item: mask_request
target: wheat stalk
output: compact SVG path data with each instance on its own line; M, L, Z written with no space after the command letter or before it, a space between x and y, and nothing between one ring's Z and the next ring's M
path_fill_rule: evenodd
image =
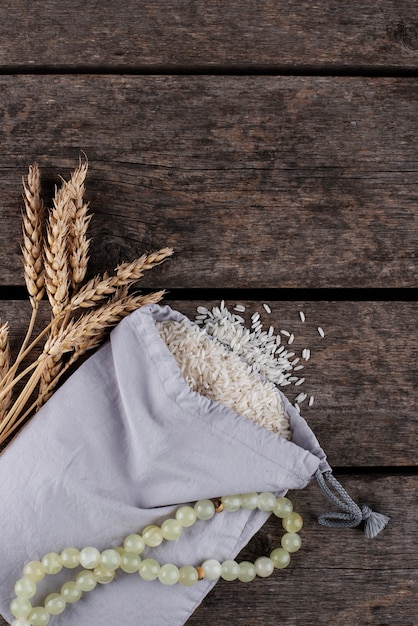
M9 370L10 358L9 333L9 328L7 322L3 324L0 321L0 385L6 377ZM0 399L0 424L5 416L12 397L11 389L5 396Z

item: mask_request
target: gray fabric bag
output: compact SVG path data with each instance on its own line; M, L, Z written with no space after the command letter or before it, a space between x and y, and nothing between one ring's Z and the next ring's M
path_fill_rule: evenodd
M21 577L24 564L51 551L61 552L65 547L96 546L99 550L120 545L126 535L140 531L151 523L159 524L181 504L223 495L256 491L270 491L282 496L290 489L302 489L319 470L320 475L330 470L323 451L307 423L281 393L293 433L292 441L285 440L233 412L227 408L192 391L179 372L174 358L158 334L154 321L187 319L167 306L152 305L140 309L121 322L112 333L109 341L82 365L37 414L0 457L0 613L11 623L9 608L15 582ZM100 585L50 621L51 626L139 625L150 626L179 626L185 622L215 583L203 580L192 587L166 587L157 581L145 582L138 575L119 572L111 585ZM233 514L217 515L208 522L199 521L176 541L164 543L149 554L160 562L199 565L207 558L232 559L266 521L268 513L241 510ZM65 570L43 580L32 605L39 604L48 593L58 591L64 581L75 577L74 570Z

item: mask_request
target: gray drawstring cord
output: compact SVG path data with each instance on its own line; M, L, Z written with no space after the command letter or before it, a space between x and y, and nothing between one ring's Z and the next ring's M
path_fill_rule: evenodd
M334 476L331 471L322 472L318 469L315 476L321 488L330 501L338 507L341 511L324 513L318 517L318 522L324 526L334 528L346 528L358 526L361 522L365 521L364 531L367 538L373 538L386 526L390 518L379 513L374 512L366 505L358 506Z

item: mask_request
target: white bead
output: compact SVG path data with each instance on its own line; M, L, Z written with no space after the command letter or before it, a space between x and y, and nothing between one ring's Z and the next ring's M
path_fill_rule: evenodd
M194 506L197 518L201 520L209 520L214 516L215 512L215 507L212 501L207 499L203 499L196 502Z
M45 626L49 623L50 615L44 607L38 606L34 607L28 617L28 621L34 626Z
M80 562L81 566L87 569L93 569L99 564L100 558L100 553L98 549L94 547L89 546L84 548L80 552Z
M274 563L270 558L266 557L259 557L254 564L257 576L262 577L268 577L273 573L274 569Z
M137 555L142 554L145 548L145 543L143 537L137 534L130 534L125 538L124 543L124 548L127 552L137 554Z
M285 549L281 548L277 548L270 553L270 558L274 565L274 567L278 569L282 569L288 566L290 562L290 555Z
M154 580L158 577L160 569L158 562L154 559L148 558L150 559L144 559L141 563L139 569L139 576L145 580L150 581Z
M161 530L161 528L156 525L150 525L145 528L142 533L142 536L146 545L151 547L155 547L161 544L163 540L163 536Z
M222 563L222 569L221 576L224 580L228 581L232 581L238 578L240 571L239 565L236 561L232 560L227 560Z
M214 559L210 559L203 562L201 566L203 570L205 575L205 579L210 580L215 580L221 576L222 570L222 566L220 562Z
M177 520L181 523L183 527L189 527L193 525L197 519L196 512L191 506L186 505L179 508L176 512L175 516Z
M24 568L23 572L25 577L29 580L36 583L40 581L44 578L45 574L45 570L42 564L38 561L33 560L27 563Z
M241 497L241 506L243 509L250 510L255 510L258 506L258 500L259 494L255 492L251 492L251 493L242 494Z
M228 496L222 496L221 500L224 508L225 510L230 512L234 512L240 509L241 507L241 497L238 495L230 495Z
M300 549L302 543L299 535L295 533L287 533L281 538L281 543L282 547L290 553L294 553Z
M191 586L195 584L198 580L198 573L195 567L185 565L179 568L179 583L185 586Z
M250 582L255 579L256 574L256 570L254 564L248 561L244 561L239 564L240 571L238 577L241 582Z
M258 506L259 510L266 512L272 512L276 504L276 497L272 493L264 492L259 495L258 502Z
M68 547L61 552L61 557L64 567L70 569L76 568L80 562L80 551L77 549L72 547Z
M108 584L112 582L115 576L115 571L113 570L108 569L104 568L100 563L94 570L93 572L96 579L98 583L103 584Z
M46 574L50 575L54 575L61 571L63 564L62 560L60 555L54 552L50 552L45 554L41 562L45 570Z
M277 498L276 503L273 509L273 513L279 518L283 518L291 514L293 510L293 504L288 498L284 497Z
M26 618L29 614L32 608L32 604L28 599L20 597L16 597L18 598L14 598L10 604L10 611L13 616L19 618L19 617Z
M178 582L179 578L179 571L177 567L173 564L165 564L160 567L158 577L161 583L165 585L170 586Z
M113 549L107 549L102 552L100 556L100 562L102 566L106 569L111 570L116 570L120 564L121 558L117 551Z
M52 615L56 615L60 614L64 611L66 607L66 603L60 594L56 593L52 593L47 596L45 600L45 609Z
M182 533L183 527L179 521L175 519L167 519L162 523L161 527L161 531L165 540L175 540L179 538Z
M35 583L29 580L25 576L16 582L14 589L16 596L27 599L29 599L35 595L36 591L36 587Z
M97 584L97 580L93 572L89 570L83 570L79 572L76 578L76 584L78 589L83 592L88 592L94 589Z
M30 622L23 618L16 618L11 624L11 626L32 626L32 624Z
M74 603L80 600L82 593L78 587L75 581L68 581L62 585L60 593L62 597L66 603Z
M138 571L141 562L141 558L136 554L129 552L124 552L121 558L120 568L127 573L133 573Z

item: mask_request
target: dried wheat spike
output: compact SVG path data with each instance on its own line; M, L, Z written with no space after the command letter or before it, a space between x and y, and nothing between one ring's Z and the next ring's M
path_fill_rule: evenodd
M23 243L22 250L24 262L24 272L25 280L33 309L38 307L38 302L42 299L44 292L44 271L42 254L43 236L43 222L45 214L45 208L41 196L40 172L36 163L29 167L27 182L23 179L23 184L24 192L23 196L25 211L22 215Z
M7 322L2 324L0 320L0 384L9 371L10 359L9 332L9 327ZM10 390L9 394L0 400L0 423L5 416L11 400L12 393Z
M71 200L69 193L64 184L59 190L56 190L52 208L49 215L44 253L45 273L45 284L48 297L54 316L56 316L61 312L68 302L69 298L68 292L69 288L69 267L68 262L67 239L69 223L69 219L71 211L69 204Z
M48 357L45 362L45 367L41 375L39 383L37 403L37 409L39 409L52 395L54 387L53 382L58 379L58 376L63 366L62 355L58 353L58 355Z
M72 285L73 289L84 280L86 274L89 257L88 254L90 241L87 237L87 230L92 216L87 214L88 210L88 204L84 202L84 196L85 188L84 183L88 169L87 159L84 163L80 163L79 167L73 173L69 181L65 184L70 195L71 199L70 207L72 212L69 229L68 240L69 264L70 264Z

